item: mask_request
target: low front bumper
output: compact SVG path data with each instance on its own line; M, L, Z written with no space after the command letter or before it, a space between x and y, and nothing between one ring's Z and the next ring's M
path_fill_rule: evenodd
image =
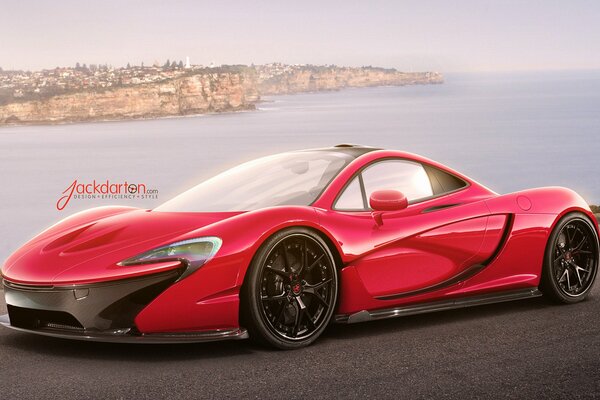
M8 314L0 316L0 325L15 330L40 335L65 339L70 339L84 341L118 343L152 343L156 344L179 343L195 343L237 339L245 339L249 337L247 331L241 328L226 330L218 330L198 332L182 333L146 334L134 333L129 330L99 331L98 332L82 331L81 332L48 328L28 329L12 326Z
M4 280L3 284L8 314L0 317L0 324L11 329L42 335L70 339L107 342L148 343L198 342L232 339L243 339L248 337L247 331L240 328L205 330L194 332L159 332L145 333L138 330L134 321L136 316L153 300L178 279L181 271L170 271L143 277L96 284L61 286L37 286L14 283Z

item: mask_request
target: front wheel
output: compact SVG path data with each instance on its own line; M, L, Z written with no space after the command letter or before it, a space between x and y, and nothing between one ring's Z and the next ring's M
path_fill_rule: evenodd
M581 301L587 296L594 282L597 273L599 258L599 246L597 233L595 228L586 216L580 213L571 213L563 217L557 224L550 236L547 246L540 288L544 294L556 301L564 303L573 303Z
M338 276L334 258L329 248L323 239L309 229L301 228L291 228L279 232L267 240L256 254L247 274L242 297L242 318L252 337L266 344L282 349L293 349L309 345L323 332L331 320L336 304L338 289Z

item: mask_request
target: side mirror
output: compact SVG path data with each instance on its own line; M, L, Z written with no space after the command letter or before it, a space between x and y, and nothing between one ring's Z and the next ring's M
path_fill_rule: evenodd
M383 212L388 211L399 211L407 208L408 204L407 198L402 192L395 190L379 190L372 193L369 199L370 207L375 211L371 214L378 226L383 225Z
M379 190L373 192L370 197L369 202L371 208L376 211L398 211L407 208L408 204L407 198L402 192L395 190Z

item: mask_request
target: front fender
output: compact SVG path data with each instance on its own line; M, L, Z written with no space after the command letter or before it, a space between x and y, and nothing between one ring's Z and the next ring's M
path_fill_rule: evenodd
M244 213L192 231L173 240L177 241L202 236L218 236L224 241L217 255L194 273L169 287L140 312L134 321L141 332L146 333L177 331L198 331L218 329L235 328L239 326L239 293L247 270L256 252L265 241L276 232L291 226L301 226L320 230L315 210L310 207L285 206L265 209Z

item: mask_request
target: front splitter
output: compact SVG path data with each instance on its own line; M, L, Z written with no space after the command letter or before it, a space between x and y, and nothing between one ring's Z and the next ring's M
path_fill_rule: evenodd
M74 332L55 329L26 329L13 326L10 323L9 314L0 315L0 325L18 331L39 335L64 339L78 340L82 341L116 343L138 343L157 344L180 343L195 343L210 342L226 340L234 340L247 339L249 336L247 330L242 328L217 330L197 332L171 333L134 334L124 330L109 331L105 332L74 331Z

